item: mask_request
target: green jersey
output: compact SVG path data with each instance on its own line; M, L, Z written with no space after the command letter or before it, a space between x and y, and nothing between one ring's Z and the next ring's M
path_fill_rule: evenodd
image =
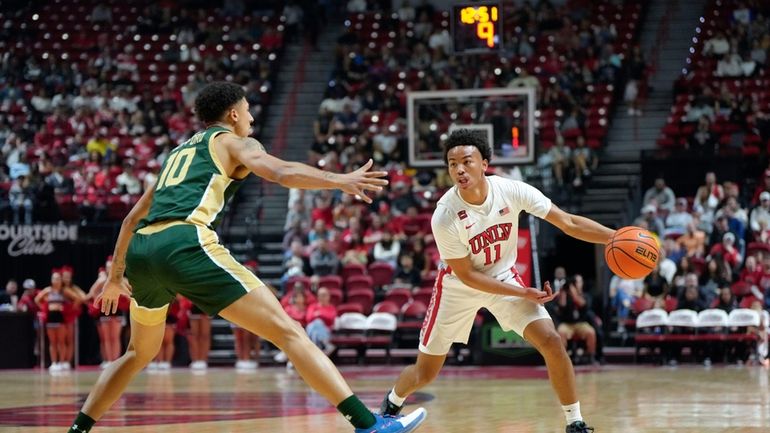
M225 172L212 147L212 139L222 133L231 131L222 127L216 126L197 133L171 151L163 164L157 182L152 203L148 215L138 224L137 229L162 221L176 220L207 227L213 229L219 221L224 206L240 185L241 181L231 179Z

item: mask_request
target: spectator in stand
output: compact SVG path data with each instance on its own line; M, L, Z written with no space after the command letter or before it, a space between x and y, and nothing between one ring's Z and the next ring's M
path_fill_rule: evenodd
M55 194L63 195L64 194L72 194L74 187L71 177L64 175L62 166L55 166L52 172L45 179L46 185L53 189Z
M370 224L364 234L364 243L368 246L372 247L382 239L385 229L383 223L383 218L378 214L372 214Z
M705 253L705 249L706 235L703 231L699 230L694 221L688 225L687 230L684 234L677 238L676 242L685 250L688 257L703 257Z
M412 256L408 254L401 254L399 258L399 266L394 275L394 283L399 284L406 284L412 287L419 287L422 280L421 271L415 268Z
M312 247L316 247L321 239L328 241L332 239L332 233L327 227L324 220L316 219L313 224L313 228L308 234L308 241Z
M639 108L640 100L641 87L644 78L646 67L646 63L640 48L638 45L633 47L632 54L626 65L627 75L628 79L624 93L624 99L628 106L628 114L631 116L641 116L643 111Z
M309 259L305 252L305 248L301 242L296 240L291 243L289 251L287 251L287 255L283 263L284 271L289 277L294 276L303 275L307 276L312 274L312 270Z
M645 192L643 200L643 205L647 205L652 204L659 210L665 211L666 213L674 211L676 199L673 190L665 184L665 178L659 177L655 179L654 186L650 188ZM686 212L686 199L684 198L685 210Z
M390 231L385 231L383 232L381 240L374 245L373 254L374 261L381 261L390 264L395 269L397 265L397 261L401 251L401 243L394 239Z
M576 143L576 148L572 151L575 173L575 178L573 181L573 186L578 187L582 186L584 179L589 178L596 169L599 163L598 158L594 152L586 146L584 136L578 136Z
M295 219L292 223L287 229L284 235L282 246L284 250L288 250L295 241L300 243L300 245L304 245L308 243L307 234L303 226L304 222L308 220Z
M8 197L12 214L12 220L14 225L19 225L22 221L20 213L23 211L23 223L27 225L32 225L34 204L34 191L30 177L22 175L12 181L8 194Z
M729 195L725 200L724 206L716 212L715 217L718 218L723 215L727 217L730 228L736 235L739 239L743 239L745 234L745 230L748 225L748 213L740 205L737 198Z
M732 231L730 225L730 221L727 216L724 215L716 219L712 232L708 240L708 245L713 246L718 244L722 242L725 234L732 233L735 237L736 233ZM736 240L736 237L732 238Z
M317 292L318 296L318 301L307 308L306 319L305 321L307 334L312 341L329 356L336 348L331 342L331 334L337 314L336 307L331 302L331 298L329 290L325 287L320 287Z
M712 256L707 263L705 272L701 276L700 291L704 299L704 305L710 305L712 301L719 295L720 288L729 283L732 279L732 272L724 260L719 256Z
M351 263L359 264L366 266L368 259L369 248L364 244L362 235L358 232L350 234L349 241L343 242L343 255L340 262L344 265Z
M725 195L723 187L717 183L715 172L708 172L705 177L705 184L700 186L696 193L693 208L700 213L701 219L704 223L711 224L713 220L715 212L720 202L724 199Z
M693 150L697 155L706 156L715 156L718 154L719 148L717 137L711 130L711 122L707 116L703 115L698 119L698 123L695 130L688 140L688 148Z
M299 323L303 328L306 324L307 310L307 300L303 291L299 290L292 293L291 301L288 305L284 305L284 309L290 317Z
M571 149L565 145L565 141L562 135L557 135L555 145L547 152L551 159L551 167L558 187L563 186L567 173L571 166L572 157L571 156Z
M110 6L100 3L98 3L93 9L91 15L91 22L95 24L98 23L112 23L112 11Z
M6 305L10 306L10 311L15 311L19 300L18 289L18 282L14 279L9 279L5 287L5 291L0 293L0 306Z
M562 266L557 266L554 270L554 274L552 282L552 287L554 292L559 291L563 287L564 287L567 281L567 276L565 268Z
M640 226L643 224L649 230L655 233L659 236L661 236L665 233L663 221L658 216L656 207L651 204L647 204L641 210L641 215L634 221L634 225Z
M618 332L625 332L625 321L629 315L631 307L635 301L643 295L644 287L644 283L642 279L635 279L633 280L621 278L615 274L610 280L609 295L612 304L616 310L617 314Z
M298 292L302 292L305 298L307 304L312 304L318 301L314 293L312 292L311 287L305 287L302 282L295 282L280 299L281 305L285 307L291 303L293 298L294 293Z
M557 330L565 346L573 339L585 341L586 347L586 355L589 363L595 363L596 345L596 332L590 322L591 298L589 294L583 292L582 276L576 275L569 279L564 288L558 292L556 299L556 307L558 326Z
M89 154L93 152L97 153L102 157L106 156L110 153L116 151L117 147L117 144L110 140L107 136L108 133L107 128L104 127L99 129L99 130L95 137L88 142L86 146L86 150Z
M39 308L35 300L38 293L35 281L31 279L25 279L22 285L24 291L17 304L17 310L23 312L29 312L34 315L37 315Z
M643 296L657 301L662 300L669 294L670 288L670 280L673 279L673 271L668 279L666 274L666 270L661 266L662 262L658 261L655 268L643 281ZM675 264L674 266L674 273L675 271Z
M764 191L759 194L759 204L750 212L750 226L754 238L763 242L768 242L770 238L767 233L770 229L770 192Z
M131 164L125 163L123 172L116 177L116 183L117 189L116 193L121 194L126 194L134 196L140 195L142 192L142 185L139 179L135 176L133 168Z
M731 290L729 286L724 286L719 289L719 296L712 305L712 309L713 308L719 309L729 313L734 309L738 307L737 301Z
M693 223L692 215L687 210L687 199L683 198L677 198L675 208L666 216L664 236L675 235L680 235L686 232L688 226Z
M733 270L737 270L743 260L742 255L735 244L735 235L730 232L723 234L722 242L716 244L711 248L710 253L711 256L721 256L725 263Z
M512 88L532 88L536 89L536 91L540 89L540 82L535 76L531 76L525 68L521 68L520 73L508 83L507 87Z
M727 54L730 50L730 43L723 31L718 31L715 36L709 39L704 43L703 50L703 54L706 55L715 57L720 58Z
M685 251L679 243L672 237L667 237L663 239L663 249L667 258L668 259L673 262L673 267L676 271L677 264L681 258L685 255Z
M705 309L705 302L700 298L699 289L697 285L697 279L695 285L689 284L685 286L683 295L679 298L676 309L687 309L699 312ZM690 274L695 278L694 274Z
M339 266L339 260L336 254L329 248L329 244L326 238L321 237L317 241L317 247L310 256L310 265L314 275L323 276L336 274Z

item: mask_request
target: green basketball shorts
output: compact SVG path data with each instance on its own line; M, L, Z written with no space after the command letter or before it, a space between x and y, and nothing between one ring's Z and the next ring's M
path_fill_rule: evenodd
M219 243L217 234L208 228L179 221L152 224L137 231L130 242L126 256L126 276L132 287L132 298L131 313L133 319L146 326L153 326L165 322L168 305L178 293L187 298L209 315L215 315L250 291L264 284L252 273L232 257L227 249Z

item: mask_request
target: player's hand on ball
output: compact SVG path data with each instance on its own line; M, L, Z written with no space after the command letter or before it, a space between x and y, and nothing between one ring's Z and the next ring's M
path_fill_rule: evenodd
M551 289L550 282L546 281L543 287L543 291L536 288L525 288L525 292L523 296L525 298L540 304L544 304L554 299L556 295Z
M367 196L366 191L379 191L388 184L387 179L381 179L389 174L385 171L370 171L374 161L371 158L365 165L354 171L343 175L345 179L345 183L339 188L344 192L358 197L367 203L372 203L371 198Z
M100 311L107 315L113 314L117 313L119 297L122 295L130 297L132 289L126 278L121 278L120 281L116 281L109 279L104 285L103 289L96 299L95 303L100 306Z

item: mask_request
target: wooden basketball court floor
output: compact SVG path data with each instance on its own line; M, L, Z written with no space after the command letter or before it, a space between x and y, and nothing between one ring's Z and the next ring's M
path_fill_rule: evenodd
M316 433L353 432L348 424L319 396L308 389L296 373L279 367L268 367L244 374L228 368L214 368L203 374L195 374L187 369L174 369L167 373L141 373L124 396L96 427L94 432L162 432L166 433L249 432L312 432ZM768 371L755 367L718 367L682 366L676 367L606 366L578 371L577 382L580 390L583 416L600 432L624 433L645 432L770 432L770 395ZM552 392L544 369L540 367L446 367L438 380L414 397L428 410L428 419L418 431L424 433L521 433L564 432L563 414ZM81 371L54 376L38 371L0 371L0 432L64 432L96 379L98 370ZM376 408L401 367L370 366L366 367L343 367L344 375L367 404Z

